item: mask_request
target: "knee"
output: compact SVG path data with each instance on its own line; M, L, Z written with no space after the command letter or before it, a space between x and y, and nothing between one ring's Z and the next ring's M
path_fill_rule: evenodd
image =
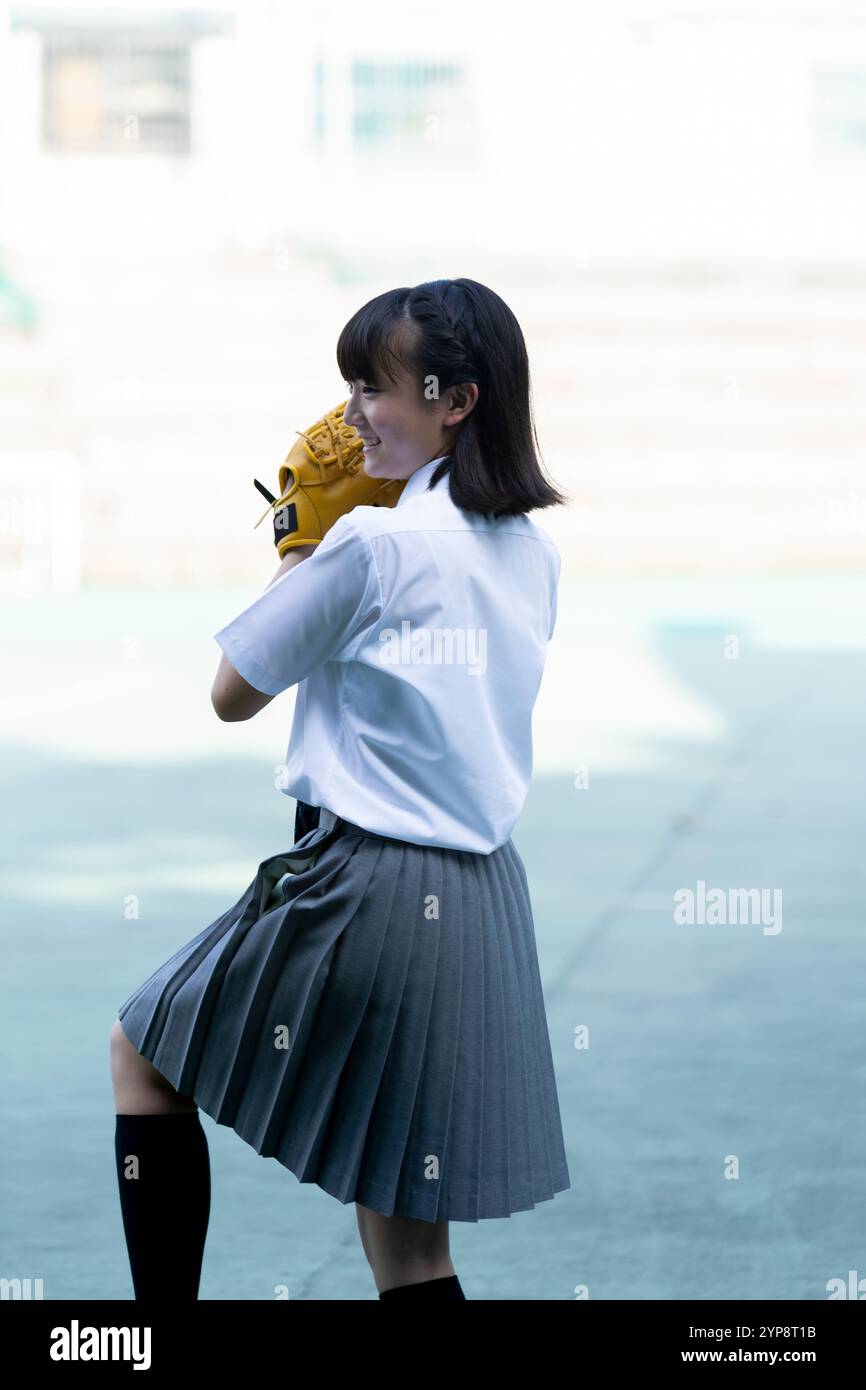
M158 1075L147 1060L141 1056L123 1030L119 1018L112 1026L109 1037L110 1069L115 1083L132 1083L139 1085L147 1082L154 1083L159 1080Z
M198 1108L193 1098L178 1093L167 1078L160 1073L136 1048L124 1032L118 1019L112 1027L110 1034L110 1060L112 1079L116 1097L124 1110L140 1113L150 1113L154 1111L190 1111Z
M357 1220L365 1255L374 1275L390 1275L397 1270L427 1269L434 1271L429 1277L433 1277L441 1270L448 1274L454 1271L450 1259L448 1221L432 1222L407 1218L397 1215L387 1217L356 1203Z
M119 1019L117 1019L112 1026L109 1037L109 1047L110 1065L112 1074L116 1079L121 1075L126 1063L128 1066L129 1052L132 1046L126 1037Z

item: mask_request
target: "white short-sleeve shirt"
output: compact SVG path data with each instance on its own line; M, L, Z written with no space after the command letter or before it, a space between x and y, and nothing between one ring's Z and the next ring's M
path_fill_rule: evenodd
M427 845L489 853L508 839L522 808L532 775L532 714L555 621L561 557L552 539L526 516L490 520L456 507L450 499L447 474L427 491L439 458L420 467L409 479L395 508L356 507L333 525L313 554L283 575L214 638L247 683L271 696L299 685L281 791L375 832Z

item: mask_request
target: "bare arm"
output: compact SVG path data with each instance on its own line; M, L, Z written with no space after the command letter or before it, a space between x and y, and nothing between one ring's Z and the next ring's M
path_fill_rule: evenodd
M224 652L221 656L211 692L212 705L219 718L225 722L236 722L250 719L264 708L274 697L258 690L241 677L228 660ZM267 589L285 573L313 553L315 546L293 547L287 554L269 583Z
M311 545L309 546L298 546L290 549L267 586L269 588L279 578L303 559L313 554L316 547Z

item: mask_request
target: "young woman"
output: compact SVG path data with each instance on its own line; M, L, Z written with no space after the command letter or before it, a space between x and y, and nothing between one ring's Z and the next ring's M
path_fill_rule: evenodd
M215 636L223 652L211 696L222 720L248 720L285 689L299 685L283 790L297 801L294 845L263 863L240 900L166 962L121 1005L112 1033L118 1181L136 1297L197 1297L210 1203L209 1157L198 1108L297 1175L356 1208L361 1239L380 1298L465 1298L449 1254L449 1222L497 1218L528 1209L570 1187L526 874L511 835L526 796L532 769L531 717L556 616L560 553L527 513L567 501L542 474L536 451L526 347L518 322L501 297L475 281L458 278L389 291L366 303L342 329L336 359L350 392L343 416L364 438L367 474L407 481L395 507L359 506L337 520L317 548L289 552L266 591Z

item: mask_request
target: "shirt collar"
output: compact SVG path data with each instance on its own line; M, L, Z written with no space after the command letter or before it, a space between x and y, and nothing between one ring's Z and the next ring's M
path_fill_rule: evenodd
M397 508L414 495L426 491L430 478L438 465L450 455L446 454L423 465L410 476L396 504ZM437 483L437 487L447 483L448 474L447 471Z

